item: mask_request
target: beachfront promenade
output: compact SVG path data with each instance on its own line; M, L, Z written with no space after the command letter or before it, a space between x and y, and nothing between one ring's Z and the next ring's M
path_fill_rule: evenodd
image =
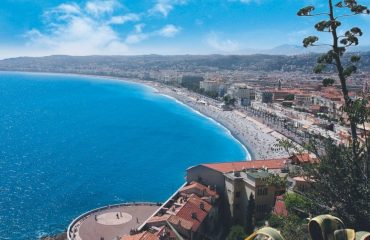
M252 159L266 159L286 157L287 153L281 149L277 149L273 146L277 143L277 139L287 138L286 137L273 129L238 110L228 111L223 111L220 107L220 102L193 92L187 90L183 88L179 88L158 83L143 81L136 81L156 88L159 94L163 94L174 98L205 115L220 123L230 131L240 142L246 146L251 154Z
M96 209L83 214L74 220L69 226L67 230L67 234L68 240L89 240L93 239L102 240L111 240L124 235L128 235L132 229L136 229L156 211L160 206L160 204L154 203L147 203L129 203L113 205L108 206Z

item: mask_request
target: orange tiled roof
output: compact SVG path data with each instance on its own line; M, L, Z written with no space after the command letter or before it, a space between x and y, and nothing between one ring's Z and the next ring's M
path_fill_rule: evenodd
M193 225L193 223L192 222L185 219L179 217L175 215L171 216L168 220L168 222L176 226L180 226L180 227L185 229L187 230L191 230Z
M197 196L193 194L189 197L188 201L181 207L181 209L177 212L176 216L192 223L191 230L194 232L198 231L197 230L208 214L212 207L211 205ZM201 208L201 204L203 205L203 209Z
M291 157L290 158L294 161L298 161L300 163L312 163L317 162L317 159L310 156L311 155L307 153L303 153L301 154L296 154Z
M164 239L177 239L177 237L175 233L168 227L167 226L163 226L157 234L158 237L165 236L167 237Z
M161 216L154 216L149 219L148 218L147 224L159 222L162 222L168 220L168 219L170 216L169 214L165 214Z
M218 195L216 192L201 184L193 181L187 186L183 187L180 191L180 193L195 193L200 197L206 196L207 197L211 196L214 197L218 197Z
M260 168L265 167L269 169L282 169L285 165L288 159L286 158L283 158L279 159L257 160L250 161L230 162L223 163L205 164L201 164L204 166L212 169L219 172L225 173L235 171L240 171L246 169L256 168Z

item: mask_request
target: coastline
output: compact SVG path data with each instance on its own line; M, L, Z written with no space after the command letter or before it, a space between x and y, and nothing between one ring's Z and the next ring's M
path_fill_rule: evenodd
M152 84L147 84L139 79L138 83L146 84L157 89L158 93L173 98L183 104L184 104L203 116L211 119L224 128L239 142L240 142L249 153L249 160L261 160L266 159L286 157L288 155L283 151L274 151L271 149L276 142L277 144L277 139L285 138L286 137L276 132L265 125L247 116L243 113L237 110L229 111L223 111L219 106L220 103L213 99L211 99L199 94L191 92L183 88L179 88L154 82L149 82Z
M249 117L243 113L237 110L227 111L223 111L220 106L220 102L218 101L188 90L184 88L166 85L162 83L132 78L128 78L112 76L69 73L37 72L26 72L14 71L14 73L46 74L59 75L76 76L93 78L105 80L118 81L123 81L127 83L131 83L143 85L150 88L153 93L156 94L171 98L175 101L188 107L196 113L208 118L221 126L237 141L246 149L246 160L259 160L285 157L288 155L283 150L277 151L272 150L273 145L277 142L277 139L285 138L286 137L271 129L267 126ZM12 71L3 71L7 73Z

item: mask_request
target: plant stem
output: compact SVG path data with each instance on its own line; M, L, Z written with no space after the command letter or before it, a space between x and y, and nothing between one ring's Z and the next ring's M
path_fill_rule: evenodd
M344 71L341 60L341 53L338 45L338 41L337 28L334 23L335 21L333 6L332 0L328 0L329 2L329 14L330 20L332 23L332 29L333 45L332 47L335 54L334 53L335 64L338 72L338 76L340 80L342 93L344 98L345 104L346 109L350 109L351 105L351 101L349 97L348 91L346 83L346 79L343 72ZM355 158L357 158L357 153L356 149L357 143L357 137L356 124L351 117L349 113L349 117L352 140L352 151Z

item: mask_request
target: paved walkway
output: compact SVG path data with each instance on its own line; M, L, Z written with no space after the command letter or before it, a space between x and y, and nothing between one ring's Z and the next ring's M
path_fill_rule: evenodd
M159 206L152 204L154 205L136 205L113 207L94 212L88 215L74 224L72 228L72 232L74 232L74 237L71 239L78 240L112 240L119 236L119 237L124 235L129 234L130 230L138 228L141 224L159 208Z

